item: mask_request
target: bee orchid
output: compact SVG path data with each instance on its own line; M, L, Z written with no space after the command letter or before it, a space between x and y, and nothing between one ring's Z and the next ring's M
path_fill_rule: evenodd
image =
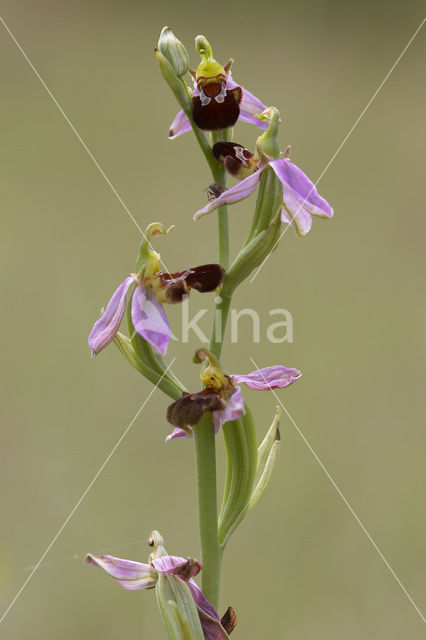
M315 186L302 170L292 163L288 157L288 153L281 158L275 159L262 154L254 154L240 144L219 142L213 146L213 153L218 160L223 163L227 171L240 182L223 192L216 198L210 200L207 205L194 214L194 221L223 205L236 203L250 196L255 190L260 180L262 173L267 167L271 167L282 184L283 190L283 197L281 215L282 221L292 225L299 236L304 236L310 231L312 224L312 215L330 219L333 215L333 209L327 201L319 195Z
M231 72L229 72L220 92L207 103L203 94L204 106L201 101L200 90L194 80L193 100L194 108L193 112L195 124L205 130L205 125L212 126L212 130L233 126L237 121L254 125L261 129L267 129L269 123L258 116L267 108L260 100L246 89L240 86L233 80ZM182 109L177 113L169 129L169 139L174 139L190 131L191 123ZM229 97L225 104L218 101L224 93L234 95L233 101ZM218 118L217 113L223 113L230 108L231 113ZM217 91L217 87L210 86L206 90L210 93Z
M201 418L206 411L212 412L215 430L216 434L222 424L237 419L245 414L244 402L240 385L243 384L252 389L261 391L288 387L301 377L301 372L293 368L288 368L282 365L271 366L257 370L248 374L235 374L227 375L223 373L217 360L207 350L201 349L195 355L195 361L209 360L209 365L200 376L204 386L202 391L192 394L185 394L178 400L168 407L167 418L169 422L175 426L174 431L167 437L167 441L182 437L193 438L192 428Z
M194 84L192 95L192 116L195 123L200 129L210 131L222 130L234 126L238 120L266 129L269 125L259 116L267 108L261 101L248 91L239 86L232 78L231 71L232 59L223 66L213 58L211 46L203 36L197 36L196 41L196 47L201 57L201 61L196 71L189 70L193 78ZM180 111L175 118L170 128L169 138L173 139L191 130L191 124L184 111Z
M101 317L95 323L88 339L90 349L93 357L105 348L114 338L122 321L127 305L127 294L132 285L136 285L131 298L131 316L134 329L162 355L166 354L171 337L171 329L163 305L165 303L180 303L192 288L202 293L216 290L225 277L225 270L218 264L207 264L171 274L160 270L160 255L148 249L148 237L167 232L162 225L155 223L147 228L146 240L142 245L138 262L139 271L125 278L114 293Z
M222 619L208 600L201 589L193 579L202 569L202 565L196 559L169 555L167 553L162 545L162 539L159 533L154 531L151 535L150 544L155 548L149 559L149 564L120 558L108 555L100 555L88 554L85 559L86 563L92 566L101 568L115 579L117 583L125 589L132 591L155 588L161 574L175 576L184 581L188 588L196 607L203 632L205 640L226 640L236 624L236 617L233 609L229 607Z

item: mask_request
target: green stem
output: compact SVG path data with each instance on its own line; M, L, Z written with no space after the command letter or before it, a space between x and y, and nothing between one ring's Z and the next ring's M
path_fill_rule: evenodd
M193 429L194 435L196 455L199 532L203 567L202 576L202 587L205 595L215 608L219 606L221 559L222 554L218 538L218 523L215 436L211 412L207 413ZM210 168L214 182L226 187L226 174L224 166L215 160L210 146L205 135L194 123L190 109L185 109L185 113L189 119L195 136ZM226 296L222 299L218 296L215 308L212 332L213 345L211 349L214 354L220 355L226 321L232 296ZM227 206L221 206L218 211L218 245L219 263L227 270L229 266L229 228ZM212 132L212 142L226 141L230 132ZM217 326L220 321L221 327Z
M199 531L202 561L203 565L202 578L202 588L204 593L213 606L217 609L219 598L221 555L218 538L217 498L216 479L216 469L215 436L213 422L211 413L206 413L197 425L193 427L196 455L197 481L198 510L199 518Z
M229 227L227 206L221 206L218 210L218 232L219 254L219 263L227 270L229 266ZM216 165L212 171L212 175L215 183L219 184L224 187L226 187L226 173L224 165L221 163L216 162ZM229 137L229 130L225 130L223 131L216 131L212 132L212 143L228 141Z
M218 163L214 157L210 146L205 135L195 124L193 120L191 111L186 113L189 120L193 130L196 139L203 153L211 171L213 176L217 169Z
M218 255L219 263L227 270L229 266L229 229L228 218L227 205L219 207L218 212L218 240L219 238L218 247Z
M210 339L209 350L218 358L220 357L225 329L232 297L221 293L216 298ZM229 267L229 227L227 206L221 206L218 210L218 254L219 262L227 271ZM224 166L220 163L216 163L216 166L212 172L213 179L218 184L226 187L226 172ZM229 141L231 130L212 132L212 142Z
M232 299L232 294L227 294L223 288L216 298L215 308L212 325L209 347L210 352L219 359L221 355L224 335L230 307Z
M205 134L195 124L192 115L192 107L191 97L188 92L188 88L183 78L181 78L182 90L188 95L188 105L181 103L184 111L190 122L193 132L202 152L203 153L211 171L214 182L226 187L226 172L224 166L215 159ZM223 206L218 209L219 243L219 262L226 270L229 265L229 231L227 207ZM229 140L230 134L230 130L212 132L212 142L225 141Z

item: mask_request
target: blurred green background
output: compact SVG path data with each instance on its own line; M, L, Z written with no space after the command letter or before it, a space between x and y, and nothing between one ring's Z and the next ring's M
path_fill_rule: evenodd
M421 610L426 610L425 428L425 315L424 116L426 105L424 82L425 32L419 34L323 178L318 189L336 207L333 221L314 220L313 231L303 240L289 232L253 285L244 285L235 297L235 308L255 307L266 324L269 309L284 307L294 315L294 344L252 344L250 322L243 320L239 344L227 344L224 364L235 373L252 371L251 355L259 366L280 362L302 369L304 378L279 396ZM212 41L217 59L235 58L234 77L267 103L279 106L282 114L281 146L293 145L292 158L315 181L423 18L422 3L320 1L216 3L3 0L1 14L141 226L155 219L177 228L157 244L169 268L175 270L216 260L216 222L213 215L193 225L191 215L203 202L210 175L191 134L170 143L166 135L177 106L157 70L153 52L161 27L168 24L189 48L194 66L193 37L201 31ZM2 303L0 605L5 610L151 389L112 347L91 361L86 338L100 308L134 265L139 233L4 28L0 24L2 221L0 261ZM234 638L414 640L426 637L424 624L288 419L282 418L282 451L270 488L233 537L224 558L222 610L232 603L240 619ZM185 440L165 444L167 398L157 391L3 622L0 635L8 640L27 638L164 638L153 593L125 592L103 574L82 564L84 553L104 551L146 562L149 550L145 541L153 527L161 530L170 553L199 556L196 521L193 444ZM199 371L190 358L199 344L195 337L189 345L172 344L175 372L196 390ZM276 404L272 394L247 391L261 436L271 420ZM253 199L231 209L232 246L234 253L244 236ZM236 140L252 148L258 131L242 123L236 127ZM191 311L213 303L213 296L192 295ZM180 309L170 310L171 325L179 332ZM223 470L223 446L219 436L220 475Z

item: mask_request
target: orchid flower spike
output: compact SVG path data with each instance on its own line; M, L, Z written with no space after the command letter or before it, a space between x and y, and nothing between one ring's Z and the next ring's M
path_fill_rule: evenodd
M224 279L225 271L219 264L207 264L171 274L160 270L160 254L151 250L149 240L152 236L169 233L160 223L153 223L147 227L144 240L142 243L136 267L138 273L127 276L114 293L101 317L96 321L90 334L88 342L93 357L105 348L114 338L117 333L127 307L127 293L131 286L135 284L131 304L131 316L135 331L154 347L158 353L165 356L171 337L171 329L163 307L164 303L180 303L192 288L200 292L215 291Z
M192 113L195 124L201 129L210 131L225 129L233 126L238 120L253 124L265 130L269 124L258 116L267 108L259 99L233 81L231 73L232 58L223 66L213 58L211 46L204 36L196 36L196 48L201 57L201 62L195 72L190 70L194 81ZM191 127L189 120L183 111L179 111L170 128L169 138L173 139L189 131Z
M319 195L316 187L303 171L290 161L287 151L282 158L273 158L271 152L275 149L271 142L270 130L257 140L257 154L252 153L239 144L219 142L213 146L212 151L217 160L223 163L227 171L240 182L222 193L216 198L210 200L206 206L196 212L194 216L194 221L215 210L220 206L241 201L254 192L260 180L263 171L268 167L272 168L283 187L283 197L281 215L282 221L293 226L299 236L304 236L310 231L312 224L312 214L324 218L332 218L333 210L329 203ZM279 113L275 110L269 109L270 116L270 129L277 128Z
M214 608L206 598L203 592L193 579L202 569L201 563L194 559L168 555L163 545L162 536L155 531L151 534L150 543L154 550L150 556L148 564L128 560L108 555L100 555L88 554L85 559L86 564L102 568L124 588L130 591L155 588L161 575L175 576L183 581L188 588L197 610L205 640L226 640L236 624L236 618L233 610L230 606L221 620Z
M269 390L288 387L301 377L301 372L293 368L288 368L282 365L271 366L260 369L248 374L236 374L226 375L215 357L205 349L201 349L196 352L194 360L197 362L208 361L209 365L204 369L200 377L205 389L197 393L185 394L168 407L167 416L168 421L175 426L174 431L167 437L166 441L182 437L193 438L192 427L197 424L206 411L212 412L215 430L216 434L222 424L237 419L245 414L244 402L240 385L244 384L248 387L255 390Z

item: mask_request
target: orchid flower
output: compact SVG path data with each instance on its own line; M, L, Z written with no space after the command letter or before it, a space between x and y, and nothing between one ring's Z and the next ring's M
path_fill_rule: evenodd
M266 108L265 104L259 99L246 89L240 86L233 80L231 72L229 70L224 87L225 92L231 92L235 90L241 90L241 99L238 106L239 110L238 116L233 124L238 121L254 125L262 129L267 129L269 123L265 120L262 120L259 116ZM176 115L170 127L168 136L170 140L174 139L190 131L191 125L189 120L182 109ZM200 92L196 80L194 80L193 99L199 98ZM215 98L217 102L218 96ZM196 103L198 106L198 99Z
M227 376L221 372L217 361L209 354L210 364L200 376L205 386L203 391L193 394L185 394L178 400L169 406L167 415L169 422L175 425L174 431L167 437L166 441L183 437L193 438L192 428L200 419L205 411L212 411L215 430L216 434L222 424L237 419L245 414L244 402L241 389L239 385L243 384L252 389L261 391L288 387L301 377L301 372L293 368L288 368L282 365L271 366L260 369L248 374L232 374ZM198 353L202 352L209 353L200 349Z
M211 46L203 36L197 36L196 41L196 47L201 57L201 62L196 71L189 70L193 78L194 84L192 95L192 114L195 124L201 129L211 131L225 129L233 126L238 120L253 124L265 130L268 125L259 115L267 108L259 99L232 80L231 70L232 60L230 60L223 66L213 58ZM191 126L190 122L184 111L180 111L175 118L170 128L169 138L173 139L190 130Z
M292 225L299 236L304 236L310 231L312 224L312 214L324 218L329 218L333 216L333 210L329 203L319 195L315 186L302 170L292 163L285 153L282 158L275 159L262 153L255 155L237 143L218 143L212 147L216 158L223 162L229 173L241 181L234 186L226 190L216 198L209 201L207 205L195 213L194 221L223 205L232 204L246 198L254 192L260 180L262 173L267 167L271 167L282 184L283 190L283 201L281 213L282 221Z
M154 223L147 227L145 240L142 244L138 262L139 272L126 277L114 293L101 317L95 323L88 339L90 349L93 357L105 348L114 338L117 333L127 307L127 293L132 284L136 284L131 300L131 316L135 331L151 344L158 353L165 356L171 337L171 329L162 303L177 303L182 301L192 287L200 292L214 291L221 283L225 275L224 269L218 264L203 265L172 274L160 271L160 257L158 253L149 250L148 245L151 236L167 232L162 225Z
M162 303L180 303L191 288L204 292L215 291L224 277L224 271L220 265L204 265L173 274L158 272L149 276L132 274L121 283L110 300L104 312L94 325L88 339L93 358L113 340L119 328L127 305L126 296L131 284L136 283L131 302L131 316L135 330L162 355L166 354L171 337L171 329Z
M235 628L236 620L233 610L229 608L222 620L214 608L207 599L201 589L193 579L203 567L196 559L169 555L151 555L149 564L142 563L107 555L99 555L88 554L85 559L86 564L101 568L116 580L124 589L133 590L151 589L155 587L160 573L178 577L184 581L188 588L196 606L202 629L206 640L228 640L228 635ZM152 533L157 536L162 540L157 531Z

